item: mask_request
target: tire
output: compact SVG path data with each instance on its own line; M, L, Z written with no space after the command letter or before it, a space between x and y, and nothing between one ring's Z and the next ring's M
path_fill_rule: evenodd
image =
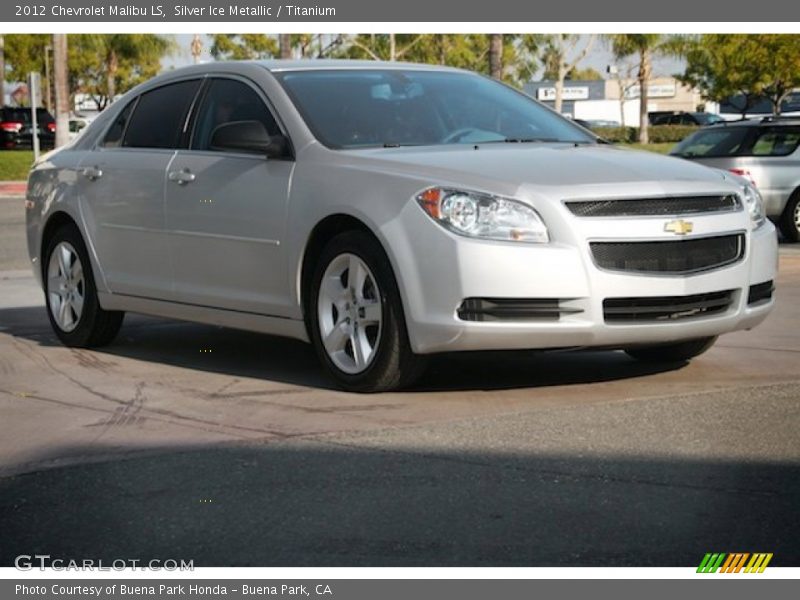
M47 243L42 267L47 313L53 330L65 346L85 348L103 346L112 342L120 329L124 316L124 312L104 310L100 307L90 261L84 242L76 226L68 224L59 228ZM68 276L63 276L66 269Z
M779 222L779 226L784 237L790 242L796 242L800 241L800 190L796 190L790 198L786 206Z
M425 364L424 357L414 354L410 347L401 300L396 281L387 257L379 242L366 232L354 230L337 235L323 249L314 269L310 286L306 313L307 325L313 346L327 371L345 390L357 392L375 392L392 390L408 386L422 374ZM355 272L357 280L351 282L351 272Z
M682 342L627 348L624 350L628 355L637 360L647 362L685 362L709 350L717 340L716 336L712 337L700 338Z

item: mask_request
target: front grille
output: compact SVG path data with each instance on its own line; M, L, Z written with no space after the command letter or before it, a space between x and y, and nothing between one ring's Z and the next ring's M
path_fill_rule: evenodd
M590 247L594 260L598 267L608 270L638 273L665 274L688 274L717 268L737 262L744 256L745 239L743 234L679 240L635 242L591 242Z
M637 216L662 216L725 212L731 212L739 209L739 201L735 195L713 195L711 196L698 196L659 198L643 198L585 201L570 201L565 203L568 209L578 217L614 217Z
M567 299L549 298L468 298L463 301L457 311L457 315L461 320L481 322L485 321L528 320L558 320L562 314L581 313L582 309L561 305Z
M773 281L768 281L763 283L750 286L748 296L748 305L752 305L771 300L775 289Z
M606 323L628 323L662 321L673 321L710 316L726 312L733 302L734 290L725 291L685 296L606 298L603 303L604 316Z

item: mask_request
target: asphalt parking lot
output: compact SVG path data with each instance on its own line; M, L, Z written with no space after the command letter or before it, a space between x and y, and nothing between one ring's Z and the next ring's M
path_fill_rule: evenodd
M760 328L723 337L711 351L689 365L642 366L618 352L482 354L438 357L418 386L401 394L359 395L337 392L323 374L310 347L297 342L219 328L129 315L116 343L98 352L63 348L49 329L41 295L25 265L21 199L0 199L0 565L8 566L19 553L69 558L191 558L197 566L260 565L697 565L705 552L774 552L773 565L800 565L800 331L800 250L782 245L777 309Z

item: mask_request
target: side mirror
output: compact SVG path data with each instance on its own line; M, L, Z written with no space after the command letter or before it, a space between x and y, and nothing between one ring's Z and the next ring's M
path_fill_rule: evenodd
M265 155L269 158L281 158L286 156L288 152L288 139L282 135L270 136L263 124L259 121L248 120L224 123L215 128L212 134L209 149L219 151L230 151L251 153Z

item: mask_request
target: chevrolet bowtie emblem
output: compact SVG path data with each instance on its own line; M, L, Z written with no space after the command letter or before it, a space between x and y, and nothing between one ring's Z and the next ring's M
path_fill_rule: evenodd
M685 235L693 231L693 222L685 221L681 219L677 219L666 223L664 227L664 231L673 233L677 235Z

